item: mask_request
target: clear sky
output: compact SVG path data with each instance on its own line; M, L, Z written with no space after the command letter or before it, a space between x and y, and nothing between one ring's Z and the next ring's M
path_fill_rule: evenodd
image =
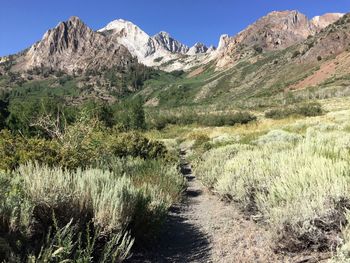
M87 25L96 30L104 26L109 22L115 19L121 18L132 21L150 35L156 34L160 31L166 31L180 41L190 46L197 42L202 42L208 45L217 45L220 35L226 33L230 35L234 35L259 18L271 11L278 10L298 10L310 17L330 12L350 12L350 0L344 0L172 0L60 0L1 0L0 7L0 56L11 54L28 47L41 38L46 30L57 25L59 21L65 21L71 16L79 16Z

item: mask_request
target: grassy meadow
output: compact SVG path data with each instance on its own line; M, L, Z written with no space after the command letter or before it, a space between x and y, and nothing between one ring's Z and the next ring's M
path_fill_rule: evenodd
M228 127L196 128L182 132L182 138L187 144L192 146L192 158L196 176L214 193L219 195L236 206L240 207L242 212L272 233L277 251L288 253L299 253L304 251L332 252L332 262L347 262L349 258L349 228L348 223L350 203L350 164L349 160L350 156L350 115L348 98L338 98L319 101L324 114L311 117L293 115L277 119L267 118L261 113L257 121L247 124Z

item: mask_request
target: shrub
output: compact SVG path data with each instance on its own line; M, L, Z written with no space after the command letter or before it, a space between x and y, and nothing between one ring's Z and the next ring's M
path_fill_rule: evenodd
M323 111L321 105L317 103L310 103L306 104L303 104L298 107L297 108L296 112L301 115L306 116L318 116L323 114Z
M298 50L294 51L294 53L292 55L292 59L297 57L301 54L299 50Z
M160 114L156 116L151 117L149 121L149 128L155 128L160 130L166 127L166 125L171 124L186 125L195 124L203 126L232 126L236 124L246 124L250 122L255 121L257 117L247 112L225 113L216 113L199 114L195 112L191 111L187 111L180 114Z
M2 253L1 247L8 247L10 252L17 253L18 260L22 262L27 258L38 260L48 260L54 256L64 260L73 260L78 257L87 258L93 254L94 259L118 261L125 259L133 243L133 239L124 232L129 230L132 236L138 238L138 243L155 237L167 211L174 200L179 197L183 187L183 180L179 175L176 168L157 161L147 162L140 159L119 160L115 159L114 166L109 166L109 170L94 169L80 170L72 172L58 168L51 168L37 164L21 165L14 175L0 175L0 232L5 234L4 239L0 239L0 253L5 257L10 257L7 253Z
M323 114L323 110L320 104L316 103L306 103L308 104L303 104L289 107L276 109L272 109L268 111L265 112L265 117L268 118L276 119L280 119L295 115L310 117L313 116L318 116Z
M259 146L228 146L212 150L204 154L196 165L195 172L210 187L219 193L239 203L244 210L268 223L273 232L277 248L296 252L305 249L318 250L328 250L339 245L340 226L346 224L345 212L350 208L350 196L348 190L350 186L350 178L346 175L350 172L349 157L349 152L347 147L350 137L344 132L335 131L324 133L309 129L305 139L295 135L283 132L273 132L261 137ZM279 141L278 143L267 143L277 137Z
M195 136L192 136L195 141L193 147L196 149L202 149L209 150L210 146L209 141L210 143L210 138L205 134L199 133L201 134L195 134Z
M263 52L263 48L257 45L253 45L255 46L253 47L255 51L259 54L261 54Z
M19 135L12 135L8 130L0 131L0 170L14 170L19 164L23 164L29 161L36 161L50 165L54 165L60 163L59 148L59 144L54 141L50 141L43 139L35 138L31 138L27 139Z
M146 159L165 157L167 151L164 145L160 142L155 141L151 141L139 133L133 132L131 133L127 133L121 134L117 137L111 139L111 140L108 144L108 150L114 155L120 157L132 156L133 157L140 157Z
M118 261L126 257L134 240L122 235L124 227L129 223L134 211L131 207L136 208L137 196L129 181L122 177L114 179L111 174L96 170L90 170L73 174L57 169L51 169L36 165L20 166L19 174L23 180L22 188L24 193L24 197L31 205L33 209L27 210L29 220L26 225L17 227L21 228L26 227L32 230L29 234L22 230L22 236L30 242L38 243L39 236L50 232L53 227L56 233L52 238L48 234L49 241L45 246L53 247L56 242L62 242L65 237L72 245L76 242L82 242L75 254L84 252L90 240L83 241L79 238L89 238L84 231L89 231L90 221L93 225L93 235L94 243L89 243L92 247L87 250L90 254L94 253L98 257L110 257L104 253L99 256L96 252L104 247L112 250ZM37 258L52 258L51 252L57 253L44 246ZM58 256L72 259L72 251L62 251ZM63 235L59 228L69 220L68 224L63 228L66 233L57 240L56 235ZM21 250L29 252L32 248L26 244L22 244Z
M302 140L302 136L297 134L290 133L282 130L273 130L268 133L267 134L260 137L254 142L259 145L263 145L273 143L281 144L286 143L296 144L298 142Z
M277 119L282 119L287 117L291 115L292 115L291 111L287 109L272 109L265 112L265 116L266 118Z
M249 146L240 145L230 145L210 150L204 153L194 164L194 172L209 188L213 188L223 172L224 164L236 155L240 149L244 149L248 147L249 149Z
M61 139L50 140L38 138L28 138L18 135L13 135L8 131L4 130L0 132L0 170L13 170L21 164L34 161L51 166L61 166L70 170L74 170L80 168L84 169L94 165L104 158L133 156L131 157L140 157L145 159L164 158L168 157L167 150L163 143L156 141L151 141L139 133L134 132L128 133L116 133L105 131L101 131L96 125L89 123L76 123L75 125L69 126Z

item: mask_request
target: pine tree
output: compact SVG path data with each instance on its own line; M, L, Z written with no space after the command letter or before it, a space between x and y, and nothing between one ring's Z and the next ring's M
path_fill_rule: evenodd
M144 110L143 105L143 101L141 97L139 96L132 102L131 109L131 127L136 130L142 130L146 129L145 113Z

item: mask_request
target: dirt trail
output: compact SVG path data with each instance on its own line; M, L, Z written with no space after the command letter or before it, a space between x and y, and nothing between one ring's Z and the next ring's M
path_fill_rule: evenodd
M209 192L192 173L191 165L186 162L184 150L182 153L182 172L188 181L188 186L184 203L172 208L165 224L165 228L157 247L145 254L133 257L129 262L226 262L231 263L246 262L304 262L299 260L292 260L276 255L271 248L271 241L268 232L259 227L252 221L245 219L233 204L229 204L222 201L215 195Z

